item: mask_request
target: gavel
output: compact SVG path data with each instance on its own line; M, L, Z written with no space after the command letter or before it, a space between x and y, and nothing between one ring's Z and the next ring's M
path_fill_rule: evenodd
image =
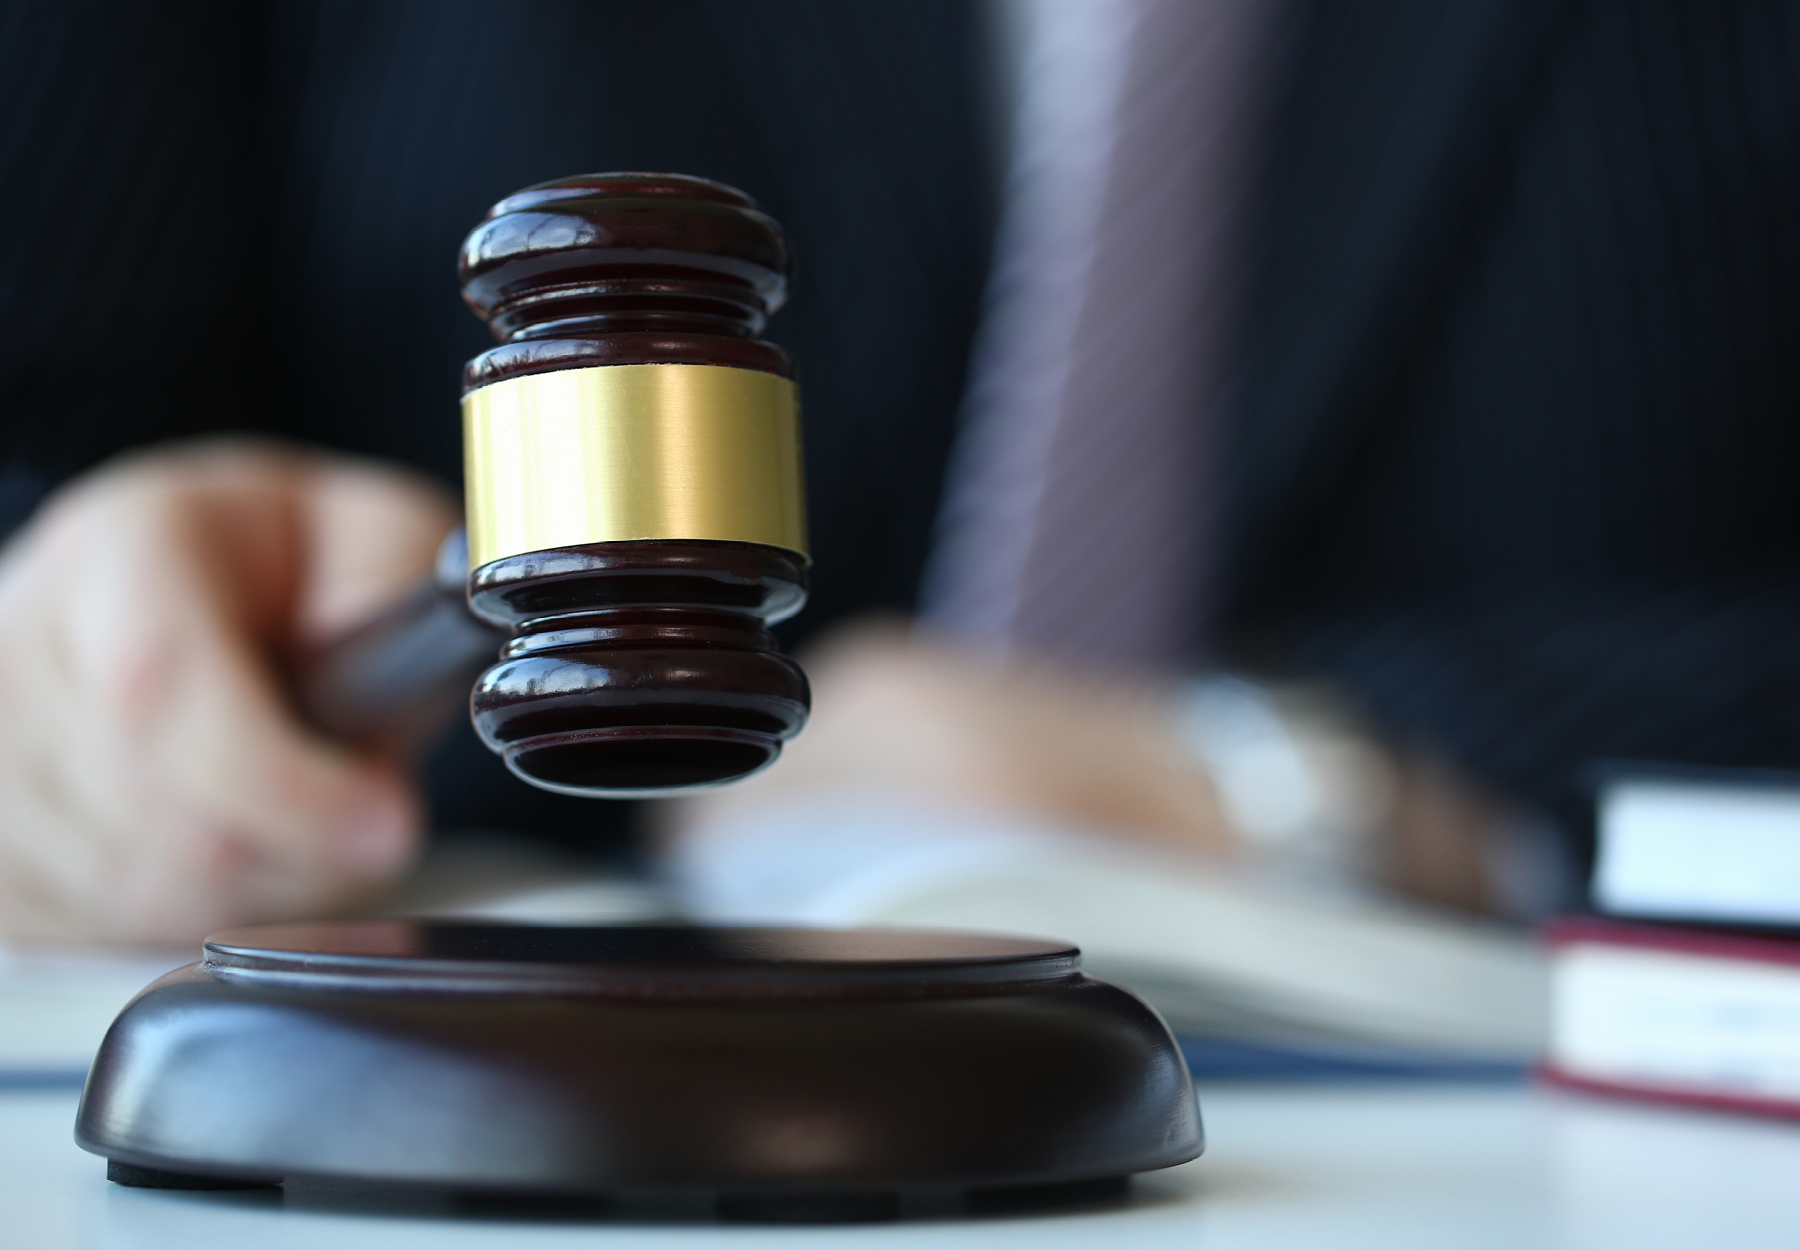
M768 627L798 612L806 600L808 562L794 361L758 334L786 297L791 255L781 228L744 193L705 178L616 172L542 182L499 201L466 239L457 265L464 299L501 342L467 363L462 386L467 528L445 542L434 578L391 611L303 662L297 686L302 708L320 728L346 739L415 740L466 696L478 734L515 774L539 788L580 795L639 797L728 782L767 767L806 722L810 695L804 672L778 649Z
M1078 951L1065 942L924 931L490 924L471 920L397 920L252 927L210 936L200 961L162 977L126 1006L94 1059L75 1133L120 1185L199 1190L313 1181L562 1199L706 1203L728 1220L890 1219L910 1203L941 1211L1119 1196L1128 1174L1193 1159L1204 1140L1187 1070L1168 1027L1131 993L1080 973ZM768 627L804 603L807 571L793 362L756 335L784 296L789 254L779 228L742 193L698 178L613 173L543 183L502 200L467 239L460 266L465 298L501 339L465 372L466 548L447 542L435 581L304 668L299 695L317 723L346 737L408 737L453 699L468 697L478 733L527 782L571 794L640 795L728 781L771 763L808 714L805 675L776 650ZM468 693L472 658L492 655L495 627L513 634Z

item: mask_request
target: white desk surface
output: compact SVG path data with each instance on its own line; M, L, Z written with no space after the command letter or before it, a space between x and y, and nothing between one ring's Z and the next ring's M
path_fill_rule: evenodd
M69 1138L76 1097L68 1092L0 1092L0 1246L10 1250L149 1250L426 1249L598 1246L611 1250L793 1246L1102 1248L1179 1246L1207 1250L1289 1250L1293 1248L1639 1250L1728 1246L1735 1250L1800 1247L1800 1126L1594 1101L1534 1089L1401 1085L1204 1086L1209 1152L1193 1164L1140 1178L1130 1199L1110 1209L1029 1216L821 1227L503 1219L319 1209L274 1195L184 1194L123 1189L105 1182L103 1162L78 1150Z

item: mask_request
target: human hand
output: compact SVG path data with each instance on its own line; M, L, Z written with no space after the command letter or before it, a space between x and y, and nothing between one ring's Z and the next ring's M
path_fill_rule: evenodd
M0 909L0 938L105 943L184 943L229 924L314 914L350 905L405 869L419 844L422 803L400 760L325 740L299 722L285 688L284 672L294 657L378 611L429 569L437 543L456 520L453 506L437 488L396 468L292 448L249 442L208 442L127 456L80 478L52 497L0 555Z
M1204 855L1232 855L1236 847L1213 785L1172 733L1168 702L1173 684L1025 659L1004 659L949 639L890 625L863 624L840 632L803 659L814 693L811 721L773 768L736 785L664 805L665 832L678 837L766 805L841 791L912 796L991 815L1104 832Z

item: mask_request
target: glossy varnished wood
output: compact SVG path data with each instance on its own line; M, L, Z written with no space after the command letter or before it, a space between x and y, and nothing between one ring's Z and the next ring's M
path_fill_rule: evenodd
M1058 943L942 933L690 928L557 928L388 922L339 926L281 926L216 935L204 961L163 977L126 1009L102 1046L84 1096L77 1132L81 1145L145 1176L271 1182L286 1177L340 1178L478 1190L590 1195L698 1194L745 1201L968 1191L1089 1181L1177 1163L1200 1152L1200 1125L1185 1069L1165 1026L1131 994L1080 974L1077 951Z
M647 541L555 549L494 561L473 572L469 599L479 615L513 629L515 637L477 682L470 701L477 731L516 771L544 785L577 791L666 791L731 779L764 768L805 722L811 694L802 670L778 650L767 623L790 616L805 601L805 566L794 553L755 544Z
M516 635L475 687L471 706L478 733L519 775L543 787L575 793L651 794L728 781L767 766L805 722L811 697L802 670L777 650L768 625L800 610L807 593L807 562L799 553L742 542L632 541L532 551L470 570L469 601L477 616ZM781 229L741 192L706 180L659 174L605 174L563 179L524 190L498 203L466 241L458 266L465 299L503 341L466 367L464 392L524 375L613 365L704 364L793 376L793 361L779 348L756 337L786 294L790 256Z

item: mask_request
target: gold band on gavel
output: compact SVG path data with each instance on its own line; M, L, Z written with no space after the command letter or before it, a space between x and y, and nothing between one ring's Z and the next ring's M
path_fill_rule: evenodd
M471 391L463 400L467 526L471 568L511 555L556 547L636 539L701 539L762 543L807 553L796 384L787 379L755 370L709 365L621 365L564 370L503 380Z

